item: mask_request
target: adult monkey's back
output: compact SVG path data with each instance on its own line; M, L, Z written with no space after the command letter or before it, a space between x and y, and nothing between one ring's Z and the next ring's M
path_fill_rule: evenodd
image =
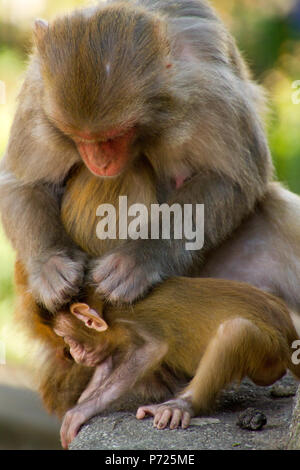
M263 101L260 89L253 84L231 37L206 2L193 0L171 1L149 1L112 3L76 13L48 24L38 20L35 28L36 48L21 94L8 148L2 167L0 197L4 226L29 274L29 282L35 298L53 312L78 292L86 262L81 251L70 241L59 220L59 198L65 179L74 166L84 161L89 170L101 178L114 176L116 183L139 165L150 168L159 203L205 203L205 244L200 253L185 250L186 240L144 240L128 241L91 265L91 276L110 300L132 301L145 294L152 285L170 276L181 275L195 269L199 274L210 250L222 244L254 210L257 203L265 197L272 170L269 151L259 113ZM143 188L142 172L134 183Z

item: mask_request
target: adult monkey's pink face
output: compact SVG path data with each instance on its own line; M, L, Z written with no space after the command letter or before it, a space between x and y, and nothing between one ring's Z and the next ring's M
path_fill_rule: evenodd
M123 130L113 129L106 133L106 135L101 135L100 138L96 135L86 133L79 133L73 137L81 156L86 165L92 173L98 176L102 176L111 177L116 176L122 172L125 168L130 159L132 143L136 133L134 128L131 128Z
M94 175L104 177L113 177L122 173L132 158L132 148L136 133L135 127L129 127L127 128L113 129L99 133L76 131L71 132L70 136L74 142L82 159L88 168ZM61 128L67 135L69 130Z
M156 18L142 10L126 8L114 10L114 6L108 6L89 17L81 13L55 21L52 25L40 20L36 22L35 33L44 84L44 110L53 124L74 142L82 159L90 171L95 175L103 177L113 177L122 173L137 153L135 145L144 126L154 128L159 125L159 119L152 118L158 112L160 96L166 99L166 84L170 67L169 58L169 47L166 39L164 27ZM123 27L115 27L121 23Z
M70 120L61 117L63 113L59 110L53 111L53 107L50 102L46 108L48 111L48 116L55 126L59 129L74 142L83 161L88 168L94 175L104 177L113 177L118 175L123 172L134 156L133 147L137 134L137 128L132 120L122 126L111 127L107 126L102 130L95 130L93 125L90 130L85 124L79 127L69 124Z

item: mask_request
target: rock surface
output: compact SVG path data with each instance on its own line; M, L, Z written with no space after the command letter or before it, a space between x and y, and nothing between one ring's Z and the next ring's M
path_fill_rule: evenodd
M153 428L152 419L141 421L136 420L133 412L117 412L104 416L95 417L83 428L71 445L71 449L78 450L173 450L240 449L286 449L288 445L290 427L293 411L294 397L290 396L291 388L296 394L297 384L293 378L287 376L279 382L282 391L288 390L287 396L275 399L272 395L272 387L257 387L249 381L244 381L238 390L230 389L222 395L217 411L209 417L195 419L188 430L166 430L160 431ZM267 418L267 425L260 431L251 431L240 429L236 424L240 413L250 407L254 407L264 413ZM300 442L300 428L299 426L298 442ZM300 412L300 404L298 410L298 423Z
M295 405L291 426L290 438L288 444L288 450L300 450L300 387L296 396L295 403Z

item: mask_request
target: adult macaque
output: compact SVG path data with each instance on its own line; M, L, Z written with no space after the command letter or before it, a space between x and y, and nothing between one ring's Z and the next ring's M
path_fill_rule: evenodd
M172 399L160 404L143 406L138 409L137 418L142 419L148 415L154 416L154 424L158 429L188 427L191 417L210 410L219 392L234 380L241 381L246 375L257 385L270 385L283 376L288 368L300 379L300 366L292 363L292 344L298 337L284 302L249 285L222 280L210 279L172 278L153 290L146 298L135 305L119 307L109 304L103 304L99 296L92 293L87 296L87 303L73 304L70 309L57 315L54 321L54 330L67 344L75 361L88 367L96 368L91 382L80 398L77 406L67 412L62 424L61 435L63 447L67 448L81 426L91 417L104 411L118 399L132 390L141 387L165 367L174 373L193 379L190 383L181 389ZM145 401L152 400L152 394L144 391Z
M185 250L186 240L129 240L92 264L90 268L93 280L108 299L131 302L146 293L152 285L170 276L186 274L192 270L199 273L209 251L218 246L252 213L258 200L268 199L267 184L273 174L269 151L259 114L263 101L261 90L253 83L231 37L208 4L201 0L141 0L103 4L93 8L75 12L50 24L38 19L35 26L35 49L21 93L6 155L2 163L0 193L0 202L5 229L28 273L30 287L37 301L53 312L77 295L87 263L86 258L68 237L60 221L59 211L64 182L74 167L83 162L91 172L99 178L99 185L106 178L114 178L117 182L125 174L129 180L136 165L142 169L126 189L129 198L140 202L136 186L141 190L145 183L143 169L149 167L159 202L186 204L205 203L205 244L202 252Z

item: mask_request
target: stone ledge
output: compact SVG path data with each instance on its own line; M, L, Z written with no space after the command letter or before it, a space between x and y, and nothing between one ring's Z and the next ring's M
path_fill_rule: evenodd
M293 416L290 428L290 438L288 444L288 450L300 450L300 388L299 386L297 394L295 398L295 404L294 409Z
M243 449L247 450L280 449L287 449L289 438L289 432L293 413L294 397L289 395L278 399L272 396L272 387L257 387L249 381L244 381L238 390L231 389L224 393L220 401L219 410L209 417L195 420L190 428L186 430L166 430L160 431L153 428L151 419L140 421L136 420L134 412L115 412L108 415L95 417L82 429L70 448L74 450L168 450ZM254 407L262 411L267 417L268 423L262 430L257 432L242 430L236 424L239 413L249 407ZM293 377L287 376L279 382L283 389L296 391L297 385ZM296 418L294 413L294 422L299 423L299 413Z

